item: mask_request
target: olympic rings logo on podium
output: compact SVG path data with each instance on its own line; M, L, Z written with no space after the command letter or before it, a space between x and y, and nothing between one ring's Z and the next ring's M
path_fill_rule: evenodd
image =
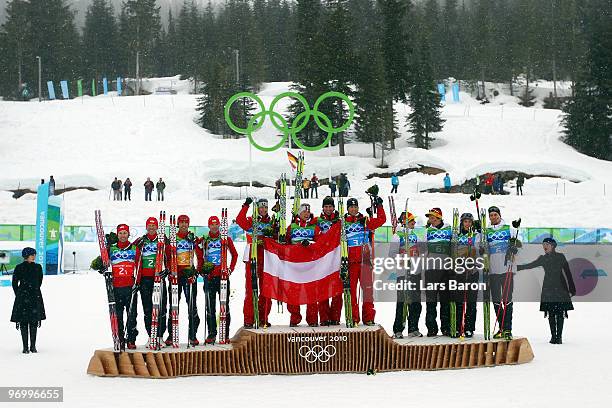
M250 143L259 150L266 152L276 151L284 145L290 136L297 147L309 151L317 151L328 145L333 135L346 130L352 123L355 112L354 104L344 93L329 91L318 97L312 109L301 94L294 92L284 92L274 98L268 111L261 98L250 92L241 92L234 95L227 101L224 110L225 121L231 129L237 133L247 135ZM258 104L261 111L252 116L249 120L246 128L240 128L232 122L229 112L234 102L241 98L250 98ZM328 98L338 98L347 104L349 112L347 120L339 127L334 127L329 117L318 110L320 104ZM284 135L276 145L270 146L262 146L254 140L253 133L262 128L265 120L268 115L274 127ZM316 123L322 131L327 132L327 136L321 144L314 146L308 146L304 144L296 137L307 125L312 115ZM302 104L304 111L297 115L289 126L286 119L274 109L277 103L285 97L294 98Z
M299 355L303 358L309 363L314 363L317 361L324 363L330 360L334 356L335 356L337 351L334 345L328 345L324 347L320 345L315 345L311 347L306 345L304 345L299 348Z

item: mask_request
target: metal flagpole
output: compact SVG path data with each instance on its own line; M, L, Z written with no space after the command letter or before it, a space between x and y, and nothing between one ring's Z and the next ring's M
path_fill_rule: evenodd
M332 165L332 138L330 138L329 143L328 149L329 151L329 183L331 183L332 177L332 173L331 169Z
M249 141L249 186L252 190L252 145ZM249 192L247 190L247 197L249 196Z

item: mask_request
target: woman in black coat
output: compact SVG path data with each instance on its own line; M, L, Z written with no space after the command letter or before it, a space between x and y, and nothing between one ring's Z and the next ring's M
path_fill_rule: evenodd
M545 318L548 314L551 333L550 344L562 344L562 334L564 318L567 316L567 310L574 310L571 299L576 293L576 289L568 263L565 257L562 253L557 253L555 249L557 245L556 241L550 237L543 240L543 246L545 253L532 262L527 264L517 266L517 271L539 267L543 267L545 272L542 288L541 296L540 311L545 312Z
M11 318L11 322L15 322L17 329L21 331L23 346L23 353L36 353L36 338L37 330L42 320L46 319L42 294L40 289L43 278L42 267L34 262L36 253L35 249L27 247L23 249L22 254L25 261L15 267L12 281L12 285L15 295L15 301L13 307ZM29 335L30 344L28 347L28 333Z

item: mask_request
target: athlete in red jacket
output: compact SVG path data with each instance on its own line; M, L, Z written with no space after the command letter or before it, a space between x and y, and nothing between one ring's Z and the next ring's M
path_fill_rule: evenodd
M257 238L257 274L260 288L259 293L258 309L259 315L259 326L264 327L269 326L268 317L271 310L272 300L261 295L261 290L264 261L263 238L265 230L271 230L273 235L277 232L277 225L268 213L268 201L265 199L258 199L258 227L254 234ZM246 232L248 245L246 246L243 260L245 263L246 276L245 285L245 296L243 312L244 316L244 328L252 328L254 321L254 314L252 296L251 273L249 258L253 232L253 221L251 216L246 217L253 199L247 198L236 218L236 223Z
M298 215L287 229L286 238L288 244L300 244L306 246L317 240L321 233L319 226L317 224L317 218L311 213L309 204L303 203L299 209ZM307 304L306 315L307 324L312 327L318 326L318 303ZM294 305L288 304L287 309L290 313L290 326L295 327L301 322L302 318L300 311L300 305Z
M139 248L140 260L140 266L137 277L144 316L145 327L150 337L151 330L152 308L152 297L153 291L155 270L157 246L157 236L158 220L154 217L149 217L145 222L147 233L138 239L133 243ZM161 338L165 330L165 316L160 321L161 323L157 330ZM166 307L166 295L161 300L160 309L160 313L165 313ZM165 280L162 280L164 286L165 288Z
M217 293L220 297L222 243L219 229L220 223L218 216L211 216L208 221L209 230L209 234L203 237L200 243L202 250L202 255L206 262L210 262L214 265L214 269L205 276L205 293L207 305L207 313L206 317L208 325L208 331L206 341L207 344L213 344L217 336L216 303ZM227 240L227 246L230 258L229 265L227 265L230 274L234 271L237 261L238 255L232 240L228 235ZM229 310L229 303L230 283L228 275L227 285L226 310L227 327L229 328L231 318Z
M178 230L176 240L178 287L179 305L181 298L181 293L184 293L188 312L189 314L189 302L191 291L193 291L193 298L191 310L191 315L188 319L189 324L188 333L188 340L192 346L198 346L199 342L196 335L200 322L197 307L197 287L196 283L197 275L193 273L187 274L191 277L186 276L186 271L195 270L194 260L197 258L196 247L196 239L193 233L189 231L190 220L188 216L183 214L178 216L177 221ZM168 316L168 336L165 341L166 346L172 345L172 317L169 311ZM166 244L166 259L170 259L170 246ZM170 308L170 301L168 305Z
M321 326L326 326L339 325L342 306L342 292L332 298L318 303L320 323ZM332 226L334 224L340 221L340 215L335 209L333 197L324 197L321 215L317 218L317 223L322 234L327 233Z
M376 196L376 217L366 217L359 212L358 201L354 198L350 198L347 202L347 207L348 213L344 215L347 240L349 264L349 272L351 288L352 316L355 323L358 323L360 319L357 295L357 281L359 280L364 295L362 308L363 316L363 320L366 325L374 325L375 312L373 300L373 282L371 256L371 249L373 232L385 223L386 217L382 203L382 199Z
M117 241L109 245L108 250L111 263L111 268L113 280L113 288L115 299L115 306L122 345L126 342L125 335L127 334L127 343L129 349L136 349L135 342L138 332L136 328L136 315L130 306L132 287L134 284L134 274L140 254L138 248L135 244L129 242L129 226L125 224L119 224L117 227ZM124 333L124 309L127 315L127 332L128 333Z

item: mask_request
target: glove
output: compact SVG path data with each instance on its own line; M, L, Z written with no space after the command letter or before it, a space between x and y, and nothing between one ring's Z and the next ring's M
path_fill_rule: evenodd
M309 240L305 239L303 241L302 239L301 245L304 247L308 247L310 244Z
M91 261L90 266L91 269L94 270L98 271L99 273L103 273L106 269L106 268L102 262L101 256L99 256L94 259L94 260Z
M106 235L106 237L107 245L110 246L116 244L118 241L118 237L116 233L114 232L112 232Z
M280 204L278 199L275 204L271 209L273 212L278 213L280 210Z
M207 276L208 274L214 270L215 266L212 262L204 262L203 266L202 267L202 274L203 276Z
M187 235L187 240L191 242L194 242L196 238L193 232L190 231Z
M18 330L19 332L20 328L20 323L18 322L16 322L16 330Z
M248 197L245 200L245 201L243 205L250 206L252 204L253 200L252 198Z
M480 220L474 220L473 223L474 230L478 232L481 232L481 224Z
M509 242L511 246L515 247L516 248L522 248L522 242L515 238L510 238Z
M262 234L266 237L272 237L273 235L273 230L272 228L268 226L262 230Z
M507 265L510 261L513 255L515 255L518 253L518 249L515 247L512 246L508 248L505 254L505 258L504 265Z
M382 206L383 204L383 200L382 198L377 196L375 200L376 205L378 206Z
M366 212L369 216L371 219L373 216L372 210L369 206L367 209L366 207Z
M375 184L374 184L366 190L366 193L371 195L374 196L378 196L379 191L379 187Z
M197 271L192 267L187 267L189 268L185 268L182 272L184 276L188 278L197 275Z

